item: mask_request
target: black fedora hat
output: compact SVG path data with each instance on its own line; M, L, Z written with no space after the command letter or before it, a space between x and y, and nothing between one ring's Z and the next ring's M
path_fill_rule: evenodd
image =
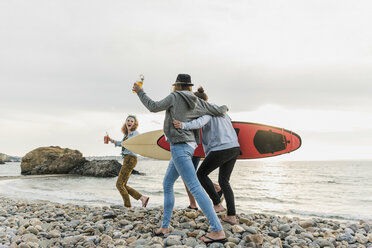
M194 86L193 85L191 82L191 76L188 74L178 74L178 75L174 84L173 85L173 86L177 84L181 84L190 86Z

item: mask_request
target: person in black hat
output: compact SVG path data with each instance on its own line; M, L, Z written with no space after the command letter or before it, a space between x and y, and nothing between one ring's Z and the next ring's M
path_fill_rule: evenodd
M226 237L223 228L215 212L212 204L208 196L202 187L197 177L192 161L194 151L200 141L200 135L198 130L190 130L176 129L173 125L173 120L179 120L183 122L187 122L204 115L221 116L227 111L227 106L214 106L196 97L192 92L191 76L187 74L179 74L174 84L174 91L162 100L158 101L154 101L143 91L142 87L135 83L132 90L136 92L139 98L146 108L153 112L166 111L163 129L168 142L170 143L171 159L165 175L163 183L164 197L164 204L163 219L161 228L155 229L154 234L160 236L169 232L169 227L172 213L174 206L174 183L180 175L194 197L211 225L212 231L201 238L205 243L220 242L226 242Z

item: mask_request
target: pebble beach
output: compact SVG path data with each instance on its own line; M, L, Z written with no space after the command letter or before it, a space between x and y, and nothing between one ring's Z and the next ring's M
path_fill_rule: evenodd
M227 239L226 244L218 243L205 244L198 238L210 231L206 218L201 211L185 209L175 209L171 225L171 232L163 237L154 236L152 230L160 225L162 216L162 207L144 208L135 207L130 209L119 206L109 206L97 207L81 205L55 203L44 201L17 200L4 197L0 197L0 248L11 247L27 248L46 247L148 247L156 248L161 247L200 247L242 247L301 248L308 247L312 248L325 247L372 247L372 221L340 221L317 218L305 219L294 217L279 216L264 214L239 214L239 225L223 224Z

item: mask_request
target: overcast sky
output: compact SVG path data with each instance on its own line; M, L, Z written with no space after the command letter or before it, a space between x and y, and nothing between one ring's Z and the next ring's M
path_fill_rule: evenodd
M141 73L145 75L144 90L156 101L168 95L178 73L189 73L195 86L203 85L212 103L229 105L232 120L264 123L293 130L303 138L303 147L281 159L372 159L372 1L321 0L225 1L214 0L188 1L121 1L78 0L71 1L39 0L1 0L0 8L0 152L20 156L40 146L57 145L79 150L85 155L118 155L120 149L102 143L106 130L116 139L121 139L120 128L127 113L137 114L140 119L140 133L162 128L163 114L150 114L131 91L132 84Z

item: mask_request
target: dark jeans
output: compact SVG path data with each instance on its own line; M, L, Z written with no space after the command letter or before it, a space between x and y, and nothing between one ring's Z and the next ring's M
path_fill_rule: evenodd
M200 157L192 157L192 160L195 170L196 171L198 167L199 163L201 159Z
M233 148L210 152L204 160L200 166L197 172L198 179L205 190L213 202L214 205L218 205L220 202L220 198L216 191L212 182L208 176L211 172L218 168L219 168L219 172L218 181L224 195L226 201L227 209L227 215L232 216L236 214L235 210L235 206L234 195L229 182L231 174L233 170L236 160L240 153L240 147L235 147Z

